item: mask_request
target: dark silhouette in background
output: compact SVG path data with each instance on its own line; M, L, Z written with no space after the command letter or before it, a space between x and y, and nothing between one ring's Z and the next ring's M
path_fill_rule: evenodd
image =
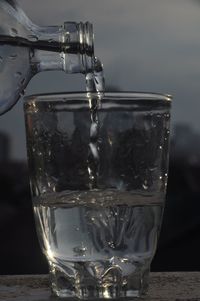
M171 142L171 150L167 198L161 234L156 255L151 266L153 271L200 271L200 213L200 135L196 133L189 127L185 125L180 125L175 128L174 135ZM9 138L4 134L0 132L0 232L1 236L0 253L0 274L27 274L31 273L36 274L49 272L46 260L40 249L36 234L29 187L28 170L25 162L14 162L9 159Z
M166 205L165 210L161 234L159 242L158 250L153 262L152 269L158 271L162 271L166 270L173 271L200 271L200 260L199 256L200 252L200 195L200 135L196 133L188 126L183 124L175 127L174 135L171 142L169 173L169 179L168 184Z

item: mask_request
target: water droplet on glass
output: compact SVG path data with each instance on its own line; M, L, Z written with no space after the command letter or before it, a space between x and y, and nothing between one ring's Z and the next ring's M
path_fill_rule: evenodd
M154 171L158 168L156 167L152 167L148 169L150 170L149 171L153 172Z
M38 41L38 37L35 35L28 35L28 39L34 42Z
M17 29L13 28L11 28L11 30L12 34L17 35L18 33Z
M21 85L23 85L25 83L25 79L24 77L21 81Z
M20 97L24 96L25 92L25 90L23 88L22 91L20 93Z
M22 73L21 72L17 72L13 75L17 78L18 78L22 76Z
M15 60L17 58L17 54L13 54L8 57L12 60Z

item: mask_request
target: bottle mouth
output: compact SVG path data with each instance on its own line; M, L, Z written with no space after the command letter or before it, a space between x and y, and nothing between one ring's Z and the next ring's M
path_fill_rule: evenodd
M94 38L93 29L93 25L89 22L84 23L80 22L78 25L79 38L80 46L80 53L84 53L89 56L93 56L94 54Z
M94 42L93 25L89 22L84 22L86 23L80 22L81 23L71 22L65 22L64 27L65 31L65 35L64 40L67 46L64 51L66 53L70 56L76 55L80 65L80 69L79 72L86 73L92 71L94 68Z
M93 25L89 22L84 23L80 22L78 25L79 29L79 33L80 49L80 54L82 54L82 64L85 71L85 72L89 72L93 70L94 68L94 40Z

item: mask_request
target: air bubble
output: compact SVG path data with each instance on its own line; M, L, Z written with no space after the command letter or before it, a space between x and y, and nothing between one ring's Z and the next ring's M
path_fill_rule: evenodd
M79 246L73 248L74 254L75 252L77 256L85 256L85 254L87 250L87 248L83 245Z
M96 199L94 198L92 198L91 201L92 204L95 204L96 203Z
M108 243L109 247L113 249L115 248L115 246L113 242L111 241L109 242Z

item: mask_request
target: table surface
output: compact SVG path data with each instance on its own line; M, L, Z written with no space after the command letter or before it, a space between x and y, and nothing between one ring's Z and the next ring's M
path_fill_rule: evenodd
M150 285L148 295L142 298L138 298L135 300L148 301L195 301L200 300L200 272L176 272L170 273L164 272L166 273L151 273L150 280ZM32 276L34 275L27 275L25 276L0 276L0 301L54 301L59 299L52 296L50 291L49 286L48 276L46 275ZM64 300L63 298L58 300Z

